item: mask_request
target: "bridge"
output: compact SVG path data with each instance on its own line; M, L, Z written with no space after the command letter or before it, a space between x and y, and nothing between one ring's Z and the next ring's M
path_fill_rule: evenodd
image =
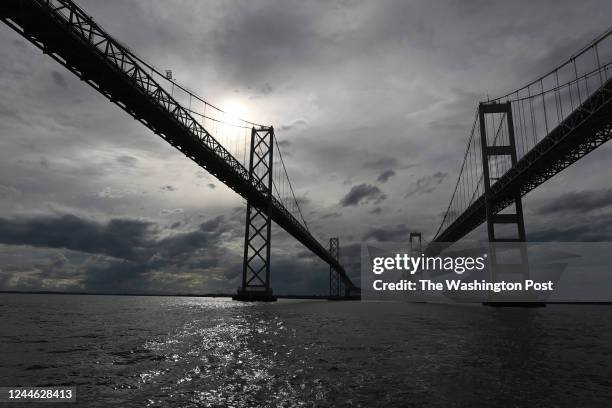
M330 266L329 290L331 298L339 298L360 292L339 262L339 238L330 238L328 247L323 246L312 234L303 216L288 175L274 128L234 117L210 103L174 79L169 71L163 72L114 39L71 0L7 0L0 5L0 19L29 41L244 198L247 202L242 283L235 298L243 300L273 300L270 275L271 225L272 220ZM439 228L424 250L428 252L439 251L464 237L486 221L489 242L526 242L522 197L612 138L612 81L610 74L612 59L612 30L608 30L585 47L544 75L501 97L484 101L478 105L455 187ZM506 236L495 231L501 224L514 228L514 233ZM418 238L418 252L421 248L421 234L417 233L410 236L412 250L413 238Z
M270 273L271 224L272 220L330 266L330 295L337 298L342 293L358 293L359 289L349 278L339 260L338 240L329 241L335 246L326 249L312 234L303 216L288 175L274 128L234 117L212 104L172 78L172 72L164 72L147 62L103 30L87 13L71 0L8 0L0 3L0 19L22 36L170 144L241 196L247 201L242 283L234 299L243 300L275 300L272 291Z
M481 102L476 111L456 185L440 226L427 249L429 253L437 253L464 237L486 221L489 242L526 242L526 235L523 214L522 197L612 138L612 81L610 74L612 67L612 29L605 32L571 57L544 75L501 97ZM500 225L509 225L502 231Z

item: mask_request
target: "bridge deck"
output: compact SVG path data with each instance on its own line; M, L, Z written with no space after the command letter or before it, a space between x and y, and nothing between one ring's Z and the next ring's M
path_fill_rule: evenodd
M267 208L268 203L266 195L262 193L265 187L249 180L248 171L193 118L188 110L183 107L150 76L140 65L137 58L104 31L71 0L12 0L3 2L0 6L0 19L43 51L131 115L248 201L257 208ZM342 266L277 199L273 198L271 217L276 223L324 261L336 269L346 286L353 290L358 290L348 277Z
M612 138L612 79L609 79L528 152L491 187L495 212L501 211L512 203L517 192L523 196ZM484 196L480 196L451 224L431 242L450 243L459 240L481 224L486 220L485 201Z

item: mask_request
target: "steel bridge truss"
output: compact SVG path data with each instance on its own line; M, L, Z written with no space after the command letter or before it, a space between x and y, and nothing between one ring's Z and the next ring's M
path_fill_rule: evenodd
M272 294L270 279L271 220L272 190L274 131L272 127L268 128L252 129L250 149L249 177L252 182L267 186L268 207L263 209L254 206L247 202L245 233L242 285L234 299L241 300L275 301L276 299Z
M329 271L329 294L330 298L337 298L341 296L342 290L342 283L338 273L334 268L330 266ZM329 239L329 251L335 258L339 263L340 255L339 238L335 237Z
M451 243L460 239L487 220L487 214L497 214L523 196L594 150L612 138L612 79L608 79L580 105L553 129L503 175L489 187L489 195L483 194L477 199L451 224L434 239L434 243ZM443 247L437 246L435 250L439 251Z
M12 0L0 2L0 20L117 105L245 199L251 208L263 213L324 261L337 270L343 283L353 290L359 291L346 274L345 270L329 252L290 212L283 204L270 193L268 184L256 177L250 177L250 172L195 119L189 110L182 106L158 83L141 64L139 58L109 35L83 10L71 0Z

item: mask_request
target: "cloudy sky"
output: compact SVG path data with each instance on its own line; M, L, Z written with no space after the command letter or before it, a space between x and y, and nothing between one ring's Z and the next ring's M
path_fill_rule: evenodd
M612 4L608 1L470 1L255 0L233 1L159 0L79 0L79 4L111 34L157 66L172 69L175 77L217 105L238 107L245 118L275 126L296 192L304 201L305 216L313 233L322 241L339 235L344 259L354 277L360 274L355 266L361 242L404 241L410 231L421 231L428 240L435 233L449 200L478 101L510 91L552 68L608 27ZM0 258L0 289L197 292L235 291L241 271L245 203L239 197L7 27L0 26ZM525 201L527 231L532 240L612 240L612 193L607 177L611 147L605 145L528 196ZM327 266L308 254L298 242L277 229L273 238L273 287L277 293L323 293L327 287Z

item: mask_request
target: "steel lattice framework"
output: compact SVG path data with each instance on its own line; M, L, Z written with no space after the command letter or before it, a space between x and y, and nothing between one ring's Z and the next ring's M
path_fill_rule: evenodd
M489 240L494 240L493 223L517 224L519 241L525 241L521 198L610 139L612 134L612 29L609 29L550 71L520 88L501 97L481 103L476 114L459 174L450 202L433 240L428 252L439 251L447 245L460 239L485 221L488 225ZM514 214L500 213L512 204L516 210Z
M272 202L272 186L274 133L273 128L265 128L259 129L253 128L251 139L249 178L255 183L267 186L268 206L263 209L252 206L249 201L247 204L242 285L234 299L241 300L263 300L272 301L276 300L272 294L270 282L271 219L270 214Z
M340 297L342 292L341 288L342 284L338 273L334 268L330 266L329 275L329 296L333 298L336 297ZM339 238L335 237L329 239L329 251L339 262L340 256Z
M252 208L266 212L271 219L324 261L337 270L345 285L355 291L359 290L347 276L345 270L329 252L309 232L275 196L270 197L268 185L258 178L251 178L248 170L193 117L191 109L184 107L149 74L138 57L114 39L99 26L78 6L71 0L7 0L0 3L0 19L40 49L165 140L244 198Z
M517 196L523 196L594 150L612 138L612 79L606 81L527 153L501 177L490 186L491 212L496 214L514 202ZM445 229L436 236L433 242L446 243L456 242L486 220L486 209L485 196L481 195Z

